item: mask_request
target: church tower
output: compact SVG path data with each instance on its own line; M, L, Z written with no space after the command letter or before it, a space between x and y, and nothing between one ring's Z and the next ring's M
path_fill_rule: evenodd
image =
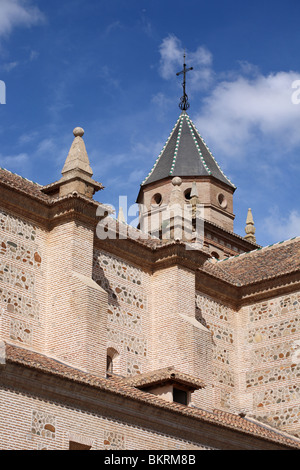
M178 119L153 167L141 185L137 201L140 206L140 229L164 239L163 230L165 221L163 215L174 203L183 210L190 207L192 215L195 205L201 209L201 216L204 220L204 245L216 259L234 255L257 248L255 240L249 237L245 239L234 234L234 228L233 197L236 187L223 172L187 112L189 105L185 89L186 79L186 73L193 68L187 69L185 62L183 71L179 73L184 75L183 88L183 96L179 105L182 111ZM173 233L171 229L171 239Z

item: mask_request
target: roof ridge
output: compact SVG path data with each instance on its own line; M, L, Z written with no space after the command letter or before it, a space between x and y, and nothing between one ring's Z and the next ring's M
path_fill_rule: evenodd
M156 167L159 161L162 156L164 151L172 137L176 129L179 122L182 118L182 113L177 120L164 146L156 160L152 168L144 180L141 184L142 185L144 184L151 175Z
M206 148L210 155L214 161L219 170L227 181L235 188L237 188L236 187L232 181L227 177L219 165L215 158L210 149L201 135L193 121L191 120L189 116L188 117L188 118L194 127L197 133L203 144Z
M286 438L290 438L295 439L295 441L300 443L300 438L297 437L288 433L283 430L275 428L268 424L258 420L251 416L247 416L244 418L248 421L253 423L258 426L271 431L274 432L274 433Z
M21 179L33 184L40 187L41 188L43 188L43 186L38 183L33 181L9 170L5 168L1 167L0 166L0 170L6 171L6 172L10 173L10 174L18 177L21 178Z
M202 163L204 167L208 174L209 175L213 174L212 173L210 169L208 167L205 161L199 146L196 140L192 127L192 125L194 126L196 131L198 132L193 122L187 114L186 113L186 117L187 123L193 139L198 152ZM200 135L199 136L200 138Z
M172 176L176 162L178 151L180 141L182 130L182 126L184 117L183 112L180 116L180 121L177 139L176 142L175 151L174 149L174 154L169 175ZM174 133L177 126L177 124L174 130L174 131ZM178 123L179 119L177 122Z
M290 242L299 238L299 242L300 240L300 236L296 236L289 239L277 242L276 243L260 247L256 249L252 250L248 252L244 252L237 255L232 256L222 259L216 260L217 263L220 263L225 261L229 261L234 259L240 257L253 254L254 253L261 251L265 251L265 250L273 248L283 244L286 244Z

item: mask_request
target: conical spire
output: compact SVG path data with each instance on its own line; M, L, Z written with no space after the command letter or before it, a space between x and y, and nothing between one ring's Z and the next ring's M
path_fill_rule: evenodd
M248 212L246 221L246 225L245 229L246 235L244 238L254 243L256 243L256 239L255 234L256 230L254 224L254 222L252 212L250 207L248 210Z
M204 177L211 176L235 190L235 187L229 179L225 176L194 124L185 111L183 111L176 123L163 149L150 172L143 182L142 186L167 178L176 176L183 177Z

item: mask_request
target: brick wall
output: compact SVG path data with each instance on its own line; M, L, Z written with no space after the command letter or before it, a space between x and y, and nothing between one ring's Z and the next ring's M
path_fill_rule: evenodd
M129 376L169 366L198 377L206 383L206 389L192 393L192 404L206 409L219 408L234 412L245 411L272 425L299 435L300 401L300 368L295 350L300 339L299 294L282 295L246 306L236 311L229 306L195 289L195 272L178 265L160 269L151 274L119 257L94 247L94 229L86 224L70 220L59 224L48 233L30 220L0 211L0 338L17 345L35 350L102 377L106 376L106 358L108 353L113 356L114 373ZM104 440L110 443L111 437Z
M125 423L86 412L70 406L66 406L53 402L47 402L36 397L24 394L7 389L0 389L1 438L0 449L5 450L43 450L68 450L70 441L90 446L92 450L175 450L199 450L208 448L193 443L186 440L182 440L138 426L132 426Z
M106 328L107 296L106 292L92 280L93 246L93 229L80 223L69 221L54 228L49 235L48 246L47 289L47 337L46 352L51 355L90 372L105 376L106 372L106 354L105 350L106 338Z

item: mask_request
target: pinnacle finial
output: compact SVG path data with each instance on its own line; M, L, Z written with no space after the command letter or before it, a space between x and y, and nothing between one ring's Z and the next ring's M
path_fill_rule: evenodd
M126 223L126 220L124 214L123 209L121 206L119 210L118 218L117 220L122 223Z
M246 225L245 229L246 235L244 238L254 243L256 243L256 239L255 234L256 230L254 224L254 222L252 212L250 207L248 210L248 212L246 221Z
M197 185L195 181L192 184L192 188L190 196L192 199L193 197L196 198L194 197L198 198L198 194Z
M79 171L84 172L90 176L94 175L93 174L90 164L85 145L84 141L82 138L84 134L84 130L80 127L77 127L73 130L74 140L72 144L63 169L62 172L63 175L68 172L76 170Z
M73 130L74 138L62 170L62 176L60 180L56 182L51 191L55 190L59 197L63 197L71 195L76 198L79 195L92 199L94 194L98 191L104 188L102 184L92 179L93 173L90 164L84 141L82 137L84 135L84 131L81 127L77 127Z

